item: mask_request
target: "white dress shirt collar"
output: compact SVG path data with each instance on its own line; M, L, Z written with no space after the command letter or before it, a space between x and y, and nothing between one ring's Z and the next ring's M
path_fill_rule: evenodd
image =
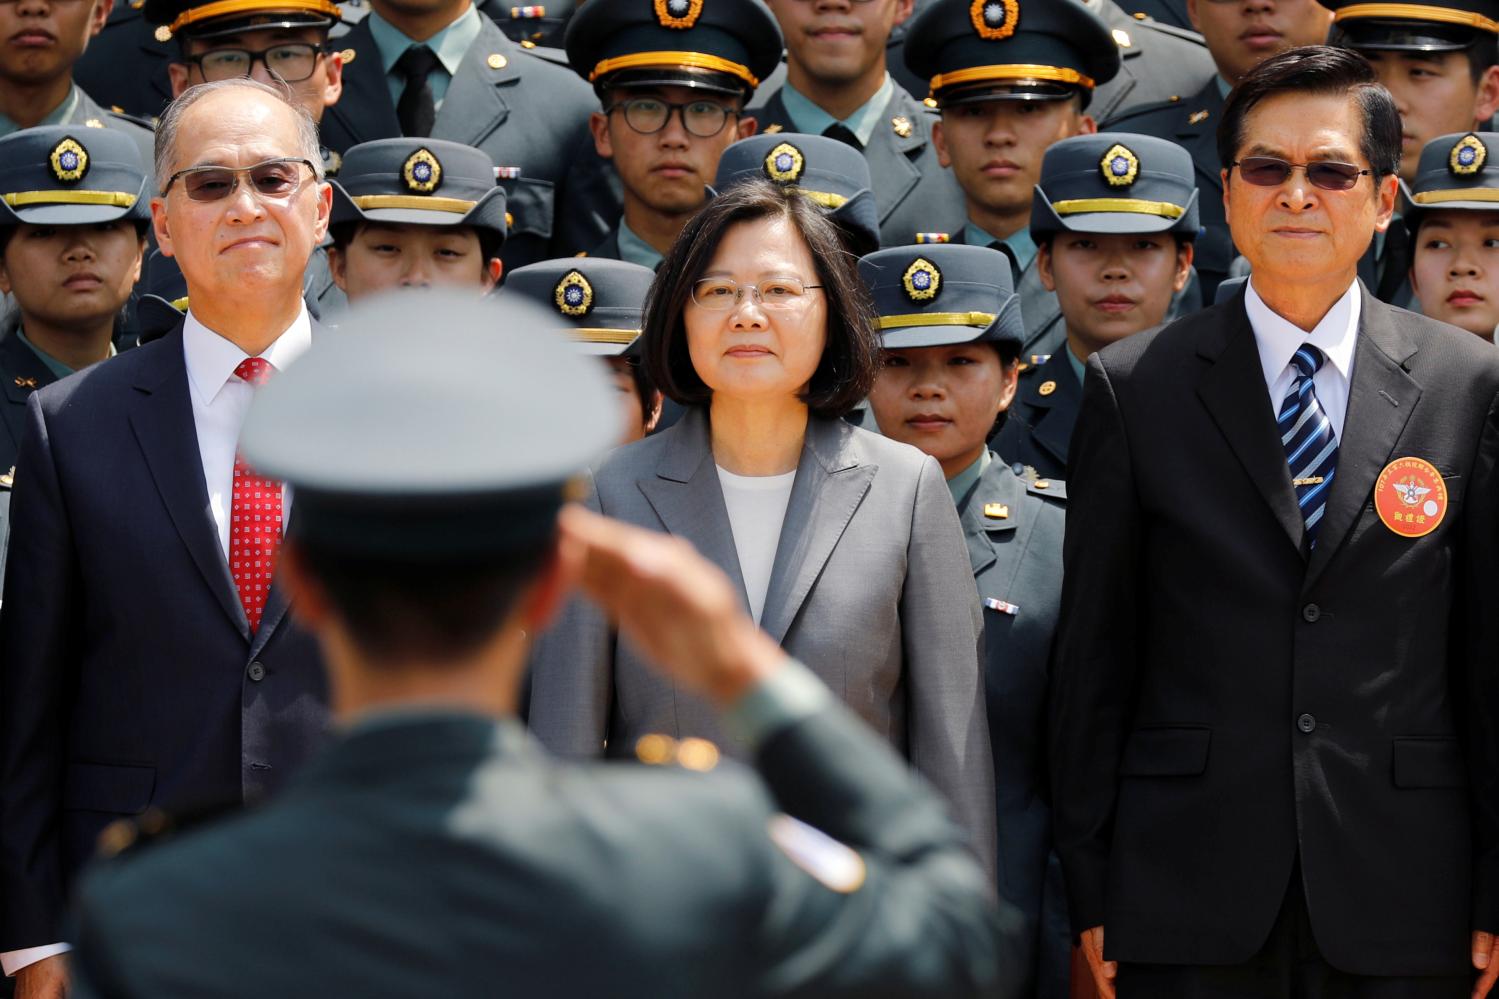
M249 356L233 342L209 329L198 320L189 307L184 324L184 353L189 382L195 401L202 406L209 405L233 375L239 364ZM303 302L297 316L289 327L260 355L278 371L282 371L311 346L311 319Z
M1245 306L1256 340L1267 386L1273 386L1287 368L1298 348L1308 343L1318 347L1337 371L1344 383L1351 383L1353 363L1362 306L1361 287L1356 280L1309 334L1272 311L1258 294L1251 276L1246 290Z

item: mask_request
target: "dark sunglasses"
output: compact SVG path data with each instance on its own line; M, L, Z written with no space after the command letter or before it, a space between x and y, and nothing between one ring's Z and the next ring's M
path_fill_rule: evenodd
M286 199L295 194L302 186L303 180L300 167L304 165L316 176L316 167L306 159L286 157L267 160L244 168L210 165L195 166L179 171L171 176L162 191L163 197L180 178L185 192L192 201L212 202L228 198L238 187L240 175L248 176L251 189L261 198Z
M1252 156L1230 164L1230 169L1238 168L1242 179L1251 185L1265 187L1277 187L1285 183L1295 169L1304 169L1308 180L1315 187L1330 191L1345 191L1351 189L1361 176L1371 174L1371 170L1361 169L1355 164L1336 161L1320 161L1304 164L1295 164L1279 158L1264 156Z

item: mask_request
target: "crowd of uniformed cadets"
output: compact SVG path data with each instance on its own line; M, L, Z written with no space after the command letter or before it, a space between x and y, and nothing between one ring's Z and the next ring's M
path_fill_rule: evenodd
M848 419L936 457L952 493L984 609L986 697L998 844L999 893L1022 915L1030 936L1020 990L1045 997L1067 995L1071 936L1047 823L1042 754L1047 661L1060 598L1065 479L1087 356L1112 343L1235 294L1247 272L1225 221L1218 121L1233 85L1269 55L1323 41L1361 53L1396 99L1404 127L1400 217L1369 246L1359 276L1376 296L1493 339L1499 320L1499 143L1488 129L1499 107L1499 1L1380 4L1335 0L603 0L508 6L491 0L8 0L0 5L0 293L0 569L10 496L30 397L53 383L171 332L193 308L182 273L150 224L162 166L152 131L171 100L197 84L246 77L277 85L316 122L332 198L326 233L302 282L308 312L335 328L366 299L394 289L446 286L511 302L530 301L606 367L624 414L619 442L636 441L684 418L647 375L638 338L655 271L705 204L748 179L766 179L816 203L858 263L883 339L885 365L868 400ZM51 954L60 926L36 936L8 918L0 944L8 976ZM567 693L536 675L533 708L543 741ZM454 320L433 310L410 341ZM188 175L189 198L223 178ZM4 748L7 778L28 747ZM513 376L494 391L534 395Z

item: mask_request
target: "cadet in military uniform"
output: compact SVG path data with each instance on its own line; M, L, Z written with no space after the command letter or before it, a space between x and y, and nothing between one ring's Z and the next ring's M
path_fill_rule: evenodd
M1190 5L1194 23L1204 36L1217 72L1201 86L1155 103L1143 105L1103 119L1103 131L1123 131L1160 137L1185 147L1192 156L1202 197L1199 208L1203 228L1194 264L1200 278L1202 301L1213 302L1219 283L1226 277L1237 254L1230 237L1222 203L1223 179L1215 138L1224 100L1232 86L1247 72L1270 55L1288 48L1322 43L1326 39L1332 15L1315 0L1276 0L1272 3L1222 3L1203 0Z
M501 0L485 0L477 5L480 12L494 21L510 39L528 48L539 46L560 47L571 18L583 0L549 0L541 4L514 4Z
M1125 133L1103 133L1066 139L1047 150L1033 207L1030 234L1038 246L1038 271L1044 284L1055 292L1063 314L1067 339L1045 363L1022 372L1018 400L994 442L999 454L1018 468L1029 467L1044 477L1067 476L1069 443L1081 402L1085 360L1109 344L1162 324L1170 314L1173 300L1188 284L1199 226L1198 197L1190 154L1166 140Z
M1172 100L1199 90L1214 74L1213 63L1202 37L1194 31L1134 15L1125 8L1135 6L1127 0L1081 0L1084 6L1100 18L1109 30L1121 56L1121 70L1114 79L1096 88L1090 110L1096 120L1101 122L1136 107Z
M1061 344L1064 334L1056 296L1044 288L1035 269L1036 248L1028 232L1033 194L1046 148L1063 137L1095 131L1095 122L1087 113L1094 87L1114 78L1121 66L1118 47L1099 18L1072 0L1015 5L939 0L915 19L908 31L905 56L912 70L929 79L942 114L933 137L942 164L950 165L966 197L967 226L951 233L920 234L920 238L999 248L1010 260L1013 285L1019 290L1026 327L1025 356L1041 360Z
M994 424L1014 397L1023 333L1019 303L1002 256L987 247L938 245L881 250L860 260L860 273L871 290L883 338L885 364L869 399L881 431L938 459L958 510L984 612L986 702L996 784L1000 896L1023 916L1024 933L1016 962L1000 970L1010 994L1056 999L1068 996L1070 941L1060 869L1051 849L1043 763L1047 663L1060 602L1065 489L1059 480L1023 480L986 446Z
M590 3L578 11L567 34L567 55L573 69L593 86L603 109L590 114L589 123L597 154L611 162L624 191L623 218L591 254L656 268L688 219L703 205L723 151L736 140L754 134L755 122L742 111L758 82L778 64L782 42L776 21L760 0L707 4L664 0L654 4Z
M916 231L951 229L961 224L964 199L951 173L939 161L931 138L932 118L928 107L897 83L886 69L887 41L893 29L911 16L912 0L825 0L812 4L801 0L770 0L786 39L786 82L774 94L760 94L752 111L762 131L816 134L838 139L861 151L868 161L885 246L913 243Z
M134 142L116 129L82 130L61 125L22 130L0 139L0 282L0 293L14 296L16 306L0 322L0 473L8 473L14 466L22 435L26 402L32 392L114 353L114 336L141 269L150 217L149 202L152 187L146 167L140 162Z
M142 164L152 163L154 138L150 124L118 112L101 108L73 79L73 68L92 37L99 33L110 11L110 0L82 0L57 4L43 0L16 0L0 4L0 37L6 40L0 47L0 137L24 128L46 125L73 125L75 129L110 128L123 132L135 142ZM30 32L31 42L23 41Z
M341 38L344 94L325 116L320 130L325 144L340 154L362 142L399 136L440 138L480 148L494 161L512 219L502 257L507 268L593 249L619 217L620 206L608 166L595 154L586 123L597 102L586 85L567 69L512 41L467 0L441 0L422 8L389 0L370 0L371 12Z
M599 369L543 332L553 320L512 300L500 306L433 294L350 317L360 335L328 338L266 388L241 437L247 459L297 490L285 561L287 582L327 651L341 737L275 802L220 826L172 836L169 822L151 814L104 837L117 850L153 830L158 836L97 866L82 888L76 936L79 997L142 995L413 996L534 995L682 999L795 995L990 996L1009 954L983 877L937 797L810 674L753 625L727 577L683 543L560 505L572 479L614 442L613 406ZM540 750L514 716L527 645L575 577L670 682L701 693L755 761L760 780L700 740L645 737L632 750L654 768L561 762Z
M528 265L509 275L502 295L527 299L556 314L552 317L580 352L605 360L621 411L621 444L632 443L653 431L661 415L662 397L645 373L639 351L644 303L655 276L654 269L620 260L567 258Z
M1189 0L1121 0L1121 6L1136 18L1149 18L1159 23L1176 27L1190 29L1195 27L1188 14Z
M859 257L880 247L879 211L872 188L868 162L857 150L837 140L815 135L783 132L747 138L731 145L720 160L713 187L719 193L749 179L768 179L784 187L792 187L818 204L843 233L846 248Z
M1411 203L1402 220L1411 233L1413 249L1411 281L1424 315L1458 326L1492 342L1499 322L1499 135L1470 133L1445 136L1427 143L1410 196Z
M500 251L506 237L506 202L504 190L496 185L492 162L484 152L460 144L433 139L394 138L359 144L348 151L340 178L334 181L328 256L333 279L351 302L396 289L451 286L472 288L479 296L490 291L502 274Z

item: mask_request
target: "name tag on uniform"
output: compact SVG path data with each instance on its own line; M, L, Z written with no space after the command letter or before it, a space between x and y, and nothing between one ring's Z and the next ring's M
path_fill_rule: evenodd
M1018 615L1019 609L1018 605L992 598L984 598L983 603L984 607L1012 616Z

